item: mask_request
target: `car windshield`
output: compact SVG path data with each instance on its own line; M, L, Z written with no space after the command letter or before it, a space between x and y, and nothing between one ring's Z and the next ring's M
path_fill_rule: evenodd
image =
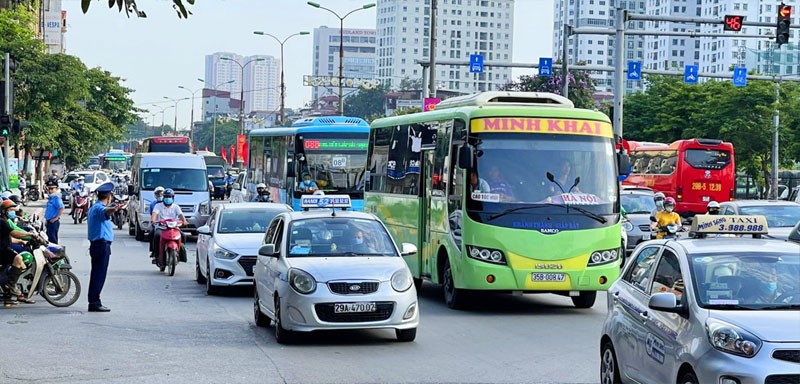
M316 184L317 188L327 193L345 193L358 191L359 187L356 182L358 175L364 170L366 161L366 151L368 143L368 133L306 133L302 135L304 156L300 163L300 173L298 177L298 191L302 192L303 187L303 177L306 173L312 177L307 186L312 182Z
M287 211L284 209L266 209L259 207L244 209L225 209L220 213L220 217L217 232L221 234L240 233L264 233L272 220L277 214Z
M288 240L289 257L298 257L321 256L325 257L338 256L397 256L397 252L389 235L380 222L370 219L361 219L329 217L293 221L290 226Z
M632 193L623 193L621 196L621 203L628 214L649 214L656 208L654 201L653 196L648 194Z
M176 191L208 191L208 182L205 169L183 169L161 168L148 168L142 170L142 188L145 190L152 190L159 186L171 188Z
M85 174L80 174L80 176L84 177L84 183L89 183L89 184L94 182L94 174L92 173L89 173Z
M762 215L766 216L769 227L792 227L800 221L800 205L766 205L762 206L744 206L739 209L741 215Z
M743 253L720 253L692 255L690 261L697 299L700 306L709 309L765 309L786 309L800 305L800 254L773 254L741 252Z
M223 178L225 177L224 166L210 165L207 168L208 176L211 178Z

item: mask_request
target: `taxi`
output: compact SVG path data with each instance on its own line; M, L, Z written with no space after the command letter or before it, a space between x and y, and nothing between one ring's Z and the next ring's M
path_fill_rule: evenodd
M658 383L771 384L800 382L800 244L764 238L768 232L765 216L697 215L691 225L695 238L648 241L638 246L621 276L608 290L608 313L604 323L600 342L601 364L601 383Z
M401 256L412 255L418 251L413 244L405 243L398 249L382 222L370 213L348 211L351 199L346 195L310 195L302 197L301 202L304 211L280 213L270 222L254 268L254 320L259 327L273 325L277 342L290 343L299 332L341 329L394 329L398 341L411 341L415 340L419 317L417 295L409 268Z

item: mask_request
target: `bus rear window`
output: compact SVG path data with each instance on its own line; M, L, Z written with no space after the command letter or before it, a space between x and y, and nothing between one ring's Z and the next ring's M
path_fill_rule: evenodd
M730 155L729 151L717 150L695 149L687 149L685 152L685 159L688 164L694 168L699 169L724 169L730 162Z

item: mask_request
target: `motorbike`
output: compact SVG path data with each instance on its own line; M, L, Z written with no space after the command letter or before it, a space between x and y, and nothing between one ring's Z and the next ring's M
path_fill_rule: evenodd
M26 191L26 195L27 199L33 202L37 201L39 198L40 190L38 185L36 184L32 184Z
M156 255L156 264L162 273L168 268L168 276L174 276L176 266L179 261L186 262L185 255L185 251L183 248L181 231L178 226L179 222L175 220L161 220L156 224L158 228L162 229L160 241L158 245L158 252Z
M74 224L82 223L86 218L88 213L89 205L89 197L87 191L83 191L77 195L74 202L75 207L72 215Z
M31 231L37 234L28 242L31 252L26 251L22 253L24 259L28 260L25 271L20 275L16 282L25 298L30 299L35 294L39 294L50 304L57 307L69 307L77 301L81 292L81 285L76 275L71 272L71 265L64 246L50 243L46 240L46 235L41 229L41 223ZM7 293L0 287L0 296L7 297ZM1 274L3 279L7 274ZM10 266L3 266L4 270Z
M122 207L112 215L112 219L113 223L117 226L118 229L122 229L124 225L128 220L128 211L129 197L126 195L122 196L114 194L115 203Z
M677 232L679 232L679 225L675 224L669 224L664 226L658 227L653 235L653 238L662 239L677 239Z

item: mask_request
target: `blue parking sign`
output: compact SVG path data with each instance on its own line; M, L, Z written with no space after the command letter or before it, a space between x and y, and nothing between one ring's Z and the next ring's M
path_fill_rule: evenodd
M543 77L552 77L553 62L553 58L540 58L539 61L538 72L538 76Z
M637 81L641 80L641 76L642 62L640 61L629 61L628 63L627 76L627 80Z
M483 56L479 54L471 54L470 57L470 64L469 68L471 73L482 73L484 68L483 63Z
M733 85L738 87L742 87L746 86L747 82L747 71L746 67L740 67L734 68L733 77Z

